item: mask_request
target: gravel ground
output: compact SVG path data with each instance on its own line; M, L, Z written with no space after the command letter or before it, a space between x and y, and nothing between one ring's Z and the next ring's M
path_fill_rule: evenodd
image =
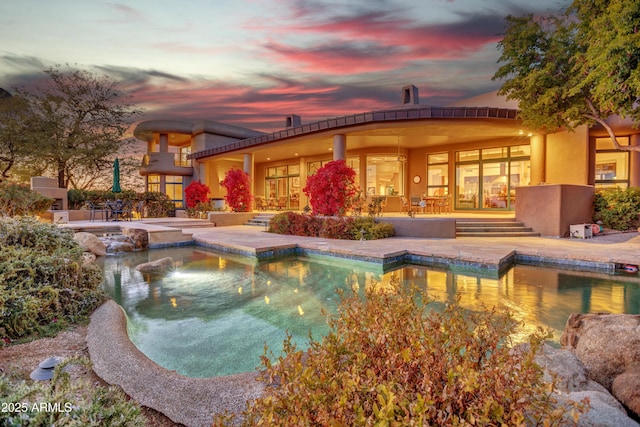
M40 362L52 356L56 356L66 358L74 356L85 356L89 358L86 340L87 326L78 326L72 329L59 333L56 337L39 339L28 343L14 345L6 347L0 347L0 371L10 375L17 375L28 380L30 373L37 368ZM142 412L147 420L147 427L167 427L180 426L162 414L152 409L143 407ZM76 366L70 372L72 378L83 378L92 384L108 385L92 371Z

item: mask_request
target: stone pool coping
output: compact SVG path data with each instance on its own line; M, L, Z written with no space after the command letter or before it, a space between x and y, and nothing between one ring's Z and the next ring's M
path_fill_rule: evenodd
M263 383L259 381L257 372L210 378L190 378L159 366L138 350L128 337L126 325L127 321L125 313L119 305L112 300L108 300L93 313L88 329L87 342L94 372L106 382L120 386L126 394L140 404L154 409L162 413L175 422L190 426L211 426L214 413L221 413L225 411L240 412L245 409L246 401L260 396L264 388Z

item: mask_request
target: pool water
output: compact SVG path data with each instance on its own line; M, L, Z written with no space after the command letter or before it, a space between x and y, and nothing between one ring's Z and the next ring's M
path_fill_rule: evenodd
M640 275L612 275L518 265L498 277L491 272L480 274L451 270L445 271L419 266L408 266L385 272L377 265L327 257L291 258L268 262L260 262L252 258L217 253L200 248L188 247L155 250L102 258L104 270L104 288L127 312L130 338L140 350L159 365L190 377L211 377L253 371L259 367L265 344L276 356L280 353L287 331L302 350L308 346L309 334L318 341L328 330L325 313L335 313L339 300L335 289L364 289L369 286L387 287L393 276L426 290L431 297L439 302L452 301L459 295L463 306L472 310L501 303L513 309L516 317L524 322L523 336L541 326L551 327L557 343L570 313L601 312L639 314L640 310ZM173 270L157 277L146 277L134 269L138 264L161 258L170 255L176 263Z

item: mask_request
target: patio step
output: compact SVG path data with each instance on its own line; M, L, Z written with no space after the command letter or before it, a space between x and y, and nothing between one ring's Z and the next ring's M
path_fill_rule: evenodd
M461 237L536 237L541 235L534 231L530 227L526 227L522 222L519 222L514 219L510 220L503 219L487 218L488 219L456 220L456 236Z
M276 214L271 214L261 213L252 219L246 222L245 225L252 226L254 226L267 227L271 219Z
M149 222L154 225L156 225L174 228L186 229L191 228L197 228L214 227L214 224L208 220L202 219L190 219L182 221L178 219L164 222L160 221Z

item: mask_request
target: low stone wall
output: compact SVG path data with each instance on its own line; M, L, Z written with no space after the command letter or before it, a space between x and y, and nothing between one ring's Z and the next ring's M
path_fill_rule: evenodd
M244 224L257 215L257 213L251 212L209 212L208 217L209 221L216 224L217 227L224 226L242 225Z
M456 220L453 218L411 218L407 216L407 218L397 217L381 217L376 219L376 222L384 222L392 224L395 230L395 236L400 237L440 238L456 238Z

